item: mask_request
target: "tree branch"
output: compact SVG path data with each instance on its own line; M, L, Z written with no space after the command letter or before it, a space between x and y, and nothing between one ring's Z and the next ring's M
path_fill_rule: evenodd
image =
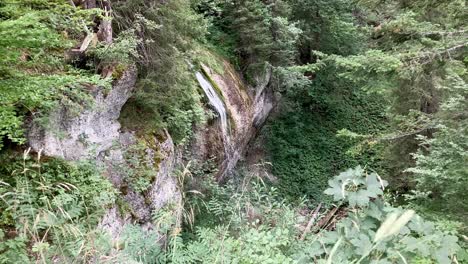
M314 224L315 220L317 217L319 210L321 209L322 203L320 203L315 210L314 210L310 220L309 221L303 233L300 238L300 240L304 240L305 237L307 233L309 233L311 229L313 224Z

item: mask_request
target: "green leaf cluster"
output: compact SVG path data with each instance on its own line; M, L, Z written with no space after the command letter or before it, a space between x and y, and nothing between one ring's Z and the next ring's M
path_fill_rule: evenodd
M211 208L210 203L219 204L218 208L224 208L230 217L217 225L200 227L188 239L184 236L171 238L168 255L164 258L166 263L295 263L418 263L422 261L429 263L449 263L460 250L457 237L447 232L437 229L434 224L421 218L412 211L394 207L384 201L382 190L386 183L374 173L368 174L360 166L342 173L331 180L329 188L326 192L336 196L337 200L348 206L340 208L348 215L335 221L335 228L314 229L304 234L304 239L298 239L303 232L298 227L302 221L308 222L299 212L307 205L307 201L294 205L286 202L276 195L276 190L254 182L250 187L245 181L240 190L232 187L215 187L214 193L221 194L208 197L209 201L207 208ZM353 203L353 195L366 198L359 203ZM347 183L343 197L342 186L336 186L336 182ZM220 217L214 210L212 217ZM325 211L319 218L327 216Z
M101 79L93 73L78 69L72 66L66 55L66 51L75 45L75 38L81 37L81 32L89 26L93 15L97 14L95 10L86 11L72 8L69 4L62 1L1 1L0 6L0 90L2 96L0 100L0 149L5 138L14 143L24 143L25 139L23 134L24 124L26 116L40 117L57 105L58 101L79 107L88 98L84 84L108 86L107 82Z
M42 262L58 257L62 259L71 261L86 258L88 251L94 247L93 241L99 234L94 230L107 208L113 205L117 193L110 182L102 177L95 164L82 162L75 164L68 163L57 159L42 159L38 153L37 159L25 152L24 156L15 158L10 152L5 152L0 158L2 165L0 169L1 178L0 187L1 230L0 235L0 263L29 263L35 259ZM31 255L29 251L31 247L35 254Z
M138 45L138 63L140 76L135 94L124 107L121 116L122 124L126 127L145 133L150 133L166 128L176 143L182 143L187 141L192 132L192 126L203 122L205 118L197 83L194 77L194 72L190 67L190 62L196 59L200 54L197 50L197 41L203 42L206 34L206 24L202 17L192 10L189 1L179 0L156 4L152 1L140 0L136 1L114 1L113 6L116 15L116 22L125 30L133 30L137 36L141 36L142 40Z

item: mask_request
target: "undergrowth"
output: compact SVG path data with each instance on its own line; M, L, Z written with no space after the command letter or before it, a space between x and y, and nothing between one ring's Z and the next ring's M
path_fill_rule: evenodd
M454 231L443 226L425 220L413 211L394 207L386 199L383 191L388 184L375 173L370 173L359 167L341 173L331 179L325 192L336 204L330 208L314 209L310 200L300 200L294 203L285 200L276 188L267 185L259 179L246 176L241 184L228 184L222 187L206 179L202 185L186 185L185 209L190 208L199 216L195 218L196 227L192 229L186 226L181 234L179 227L173 227L163 251L147 248L152 242L153 237L138 230L133 230L131 252L127 251L130 256L135 256L144 263L450 263L464 260L464 256Z
M381 159L378 148L367 147L354 152L349 151L356 142L337 135L340 130L347 129L363 133L382 131L385 127L385 116L383 112L384 104L379 98L357 91L344 92L330 91L328 87L311 87L312 92L320 96L308 97L302 97L300 103L285 102L286 105L275 119L267 124L263 132L266 136L266 148L271 161L273 174L279 178L279 190L291 197L298 197L305 195L319 201L323 198L322 192L326 188L329 175L335 174L344 169L361 164L378 169L382 166Z
M96 238L102 235L95 228L107 208L113 204L117 193L110 182L102 177L95 164L83 162L73 164L58 159L42 158L40 154L33 155L27 150L22 157L16 157L9 151L2 154L0 158L0 179L0 206L1 212L0 221L0 263L20 263L39 262L46 263L53 259L59 259L64 262L85 261L96 247Z

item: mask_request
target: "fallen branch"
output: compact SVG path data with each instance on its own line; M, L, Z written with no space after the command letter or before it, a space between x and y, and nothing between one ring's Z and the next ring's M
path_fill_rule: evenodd
M309 233L313 224L314 224L315 220L317 217L319 211L321 208L322 204L321 202L313 212L311 218L308 223L305 229L300 238L300 240L304 240L305 237L307 233Z
M314 226L313 230L320 229L328 224L328 223L331 219L336 213L338 211L339 207L334 207L333 209L329 211L325 217L323 218Z

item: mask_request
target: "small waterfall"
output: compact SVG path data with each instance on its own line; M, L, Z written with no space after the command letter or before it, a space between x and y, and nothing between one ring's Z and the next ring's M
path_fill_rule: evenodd
M221 123L221 131L223 136L223 140L224 148L227 160L230 159L232 152L232 146L230 138L228 122L227 116L227 112L224 104L210 82L206 79L202 73L196 72L196 77L200 85L204 91L209 100L210 104L214 107L216 111L219 115Z

